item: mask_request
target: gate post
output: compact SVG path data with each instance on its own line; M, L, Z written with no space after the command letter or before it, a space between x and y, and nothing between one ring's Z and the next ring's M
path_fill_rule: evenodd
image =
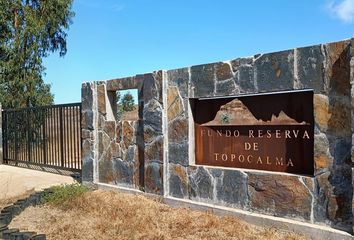
M88 184L95 183L98 177L96 163L97 165L97 152L98 148L97 139L97 100L97 88L96 83L91 82L87 82L82 84L82 91L81 96L82 96L81 119L81 142L82 150L81 154L82 162L82 182Z

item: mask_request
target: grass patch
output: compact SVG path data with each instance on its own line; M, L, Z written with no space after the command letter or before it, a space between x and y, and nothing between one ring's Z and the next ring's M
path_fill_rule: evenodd
M91 190L90 188L80 184L76 183L75 184L56 186L54 186L50 188L51 191L44 196L43 201L42 203L56 206L63 205L68 202L76 198L81 196L85 193Z
M66 198L64 203L57 206L47 204L35 207L29 207L12 221L10 228L28 229L47 234L47 239L64 240L72 239L79 240L109 240L113 239L126 240L210 240L248 240L307 240L304 236L295 233L273 228L262 227L253 225L233 217L220 217L207 212L193 211L186 208L179 208L175 209L152 199L140 195L126 194L98 190L86 192L80 191L80 196ZM68 187L71 192L82 188L77 185L69 187L65 186L66 192Z

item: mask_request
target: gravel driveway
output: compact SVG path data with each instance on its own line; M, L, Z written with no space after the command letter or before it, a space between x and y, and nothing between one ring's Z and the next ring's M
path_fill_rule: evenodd
M17 196L21 196L32 191L36 191L55 185L66 184L70 184L76 182L73 178L69 176L65 176L57 174L40 171L17 167L5 165L0 165L0 201L3 201L7 199L16 198Z

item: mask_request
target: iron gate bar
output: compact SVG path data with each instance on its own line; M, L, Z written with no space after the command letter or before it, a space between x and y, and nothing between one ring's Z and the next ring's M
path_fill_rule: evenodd
M72 104L65 104L17 109L4 109L2 113L3 117L3 135L4 163L13 163L17 165L19 163L24 163L68 170L81 171L81 103L74 103Z
M46 142L47 144L46 137L46 119L44 119L43 126L42 134L43 138L42 136L43 140L43 154L44 164L47 164L47 148L46 150L47 145ZM44 115L46 116L47 109L44 110Z
M61 107L59 111L60 121L60 125L59 123L60 129L60 146L61 158L60 160L61 166L64 166L64 138L63 134L64 136L63 127L63 122L62 109Z

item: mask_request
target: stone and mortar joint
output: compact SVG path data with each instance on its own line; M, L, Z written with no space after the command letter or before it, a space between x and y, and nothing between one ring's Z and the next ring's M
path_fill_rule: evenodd
M353 232L353 186L354 126L352 119L354 115L353 60L353 39L332 43L322 44L226 61L146 74L94 83L83 84L82 92L83 106L83 177L84 181L108 184L142 190L151 193L204 203L209 203L270 215L330 226L349 232ZM308 176L285 174L200 166L193 163L193 117L190 111L189 98L208 98L272 92L313 88L314 126L314 176ZM119 123L107 117L112 108L108 95L113 91L137 88L139 97L139 122L134 124ZM168 94L163 102L163 93ZM166 125L162 129L162 121Z

